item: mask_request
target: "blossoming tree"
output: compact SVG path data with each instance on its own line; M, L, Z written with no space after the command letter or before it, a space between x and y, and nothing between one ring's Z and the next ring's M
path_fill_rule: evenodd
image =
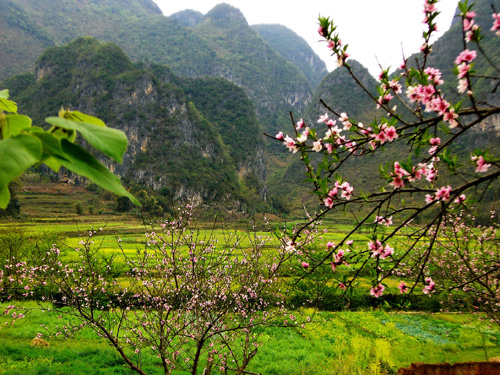
M493 22L484 33L475 21L474 5L463 0L459 5L462 28L462 50L456 57L453 67L456 79L454 92L446 91L441 71L428 63L433 51L431 38L437 29L436 18L438 14L437 0L424 0L424 22L426 26L419 56L412 60L404 57L398 72L390 75L388 69L382 70L379 76L378 95L373 95L351 69L347 47L342 42L334 24L329 18L319 17L319 33L342 68L347 70L354 80L372 100L380 116L366 125L349 116L348 108L335 108L335 103L322 102L327 112L319 118L316 124L307 125L303 119L297 121L292 117L294 132L292 136L280 132L273 137L293 153L299 154L308 178L319 201L320 209L309 221L287 237L289 244L297 244L303 231L316 222L340 209L348 211L360 210L363 214L349 233L336 244L329 243L324 252L311 252L304 254L310 271L329 264L334 272L341 264L356 264L354 275L348 282L339 284L342 289L350 287L362 270L368 267L374 270L370 295L379 298L386 289L385 278L401 276L400 270L412 258L412 278L400 281L399 289L402 294L420 289L426 295L446 288L467 288L466 283L460 282L443 285L436 284L430 263L442 234L447 231L447 220L451 212L471 207L488 188L495 187L500 173L500 162L497 155L486 149L472 150L468 161L458 158L452 147L480 131L486 119L498 122L499 100L495 93L500 83L500 70L481 43L485 32L490 32L500 36L500 14L493 9ZM376 175L365 176L373 180L373 190L363 193L340 175L341 168L349 162L360 163L369 155L382 153L393 145L399 145L409 157L402 160L390 160L394 153L385 157L391 161L387 167L380 166L380 185L376 183ZM354 234L364 227L370 228L369 238L363 245L353 246ZM477 280L499 272L500 263L490 262L491 268L474 274ZM474 64L480 54L493 74L483 74L474 70ZM492 90L486 101L476 97L475 88L488 83ZM423 246L426 250L418 257L412 256ZM400 245L402 237L406 239L404 248ZM496 309L500 301L497 294Z
M498 231L498 224L494 223L486 226L475 225L475 216L462 210L458 212L450 213L440 226L440 235L435 242L435 251L429 251L428 247L423 245L416 248L409 261L399 267L399 275L414 278L417 270L410 266L421 258L429 257L427 272L432 272L434 280L430 279L424 288L424 293L428 294L433 292L437 284L448 292L441 302L444 309L451 307L457 307L475 312L483 312L493 322L500 324L500 311L499 307L500 295L500 268L500 254L498 250L499 240L497 235Z
M254 234L244 238L235 233L227 233L221 244L213 234L201 237L191 226L191 206L178 212L176 218L161 224L161 228L147 232L145 248L132 255L124 250L112 259L104 259L99 246L100 230L90 230L76 249L62 251L54 244L37 263L15 260L6 265L7 273L0 269L0 297L8 301L4 313L12 318L12 322L25 317L23 300L37 298L42 300L41 309L52 312L53 305L66 308L56 314L72 316L58 332L42 331L38 335L68 335L87 327L106 340L119 354L128 368L140 374L147 374L143 366L143 358L166 375L181 369L195 375L202 371L207 375L215 372L243 374L261 344L259 337L265 326L296 326L298 319L286 309L284 301L283 278L279 276L284 265L294 254L278 243L270 244L271 238ZM270 246L277 250L264 252L264 247Z

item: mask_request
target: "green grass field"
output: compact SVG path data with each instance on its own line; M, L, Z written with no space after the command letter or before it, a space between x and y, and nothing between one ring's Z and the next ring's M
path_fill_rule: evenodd
M247 370L268 375L294 375L303 374L316 375L395 374L398 368L408 366L413 362L438 363L442 362L481 361L500 355L500 331L480 322L472 315L446 314L399 314L376 311L316 313L311 323L302 328L266 328L261 335L262 346ZM6 326L6 317L0 318L0 374L18 375L25 374L73 374L131 374L113 349L87 329L83 329L70 338L54 335L62 324L59 311L49 313L34 310L26 318ZM31 347L31 341L40 331L51 347ZM148 373L160 374L162 369L152 366L145 351L143 362ZM180 370L176 375L184 373Z

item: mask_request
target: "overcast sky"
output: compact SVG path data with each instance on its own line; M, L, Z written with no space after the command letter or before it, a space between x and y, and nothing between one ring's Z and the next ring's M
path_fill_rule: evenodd
M304 1L260 0L177 0L154 0L166 16L185 9L194 9L205 14L216 5L222 2L228 3L240 9L250 25L259 24L280 24L289 28L306 40L327 65L329 72L336 67L336 62L329 54L323 42L319 42L317 19L318 15L331 17L338 26L342 41L349 44L348 52L370 70L373 75L377 75L379 71L377 60L385 67L392 66L393 70L402 62L402 48L407 56L419 50L422 41L421 36L423 29L423 0L308 0ZM442 0L436 5L441 13L437 19L439 29L441 33L448 29L459 0Z

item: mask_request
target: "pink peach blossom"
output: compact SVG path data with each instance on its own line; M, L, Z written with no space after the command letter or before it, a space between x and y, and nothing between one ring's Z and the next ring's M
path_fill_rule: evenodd
M385 288L386 287L379 283L377 286L373 287L370 289L370 293L373 297L378 298L382 296L385 289Z
M477 56L477 55L476 51L470 51L467 49L463 50L456 59L455 62L456 65L459 65L464 62L469 63L471 63Z
M401 294L406 293L408 290L408 288L404 282L405 281L401 281L401 282L398 286L399 289Z
M479 156L476 162L477 166L475 171L478 172L486 172L489 168L492 165L487 163L486 163L483 157L484 156Z

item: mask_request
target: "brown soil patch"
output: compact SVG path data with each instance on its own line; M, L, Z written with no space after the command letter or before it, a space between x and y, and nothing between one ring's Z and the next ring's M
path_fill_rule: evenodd
M457 363L453 365L448 363L436 364L413 363L409 368L402 368L398 370L397 375L500 375L500 363L496 362L466 362L464 363Z

